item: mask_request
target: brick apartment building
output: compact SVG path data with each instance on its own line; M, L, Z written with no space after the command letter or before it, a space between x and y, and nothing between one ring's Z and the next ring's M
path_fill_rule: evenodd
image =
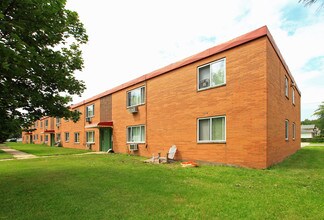
M49 117L45 117L35 123L33 131L23 133L23 142L44 143L51 145L60 140L63 147L84 149L89 148L95 151L106 151L111 148L118 153L128 153L150 157L160 152L164 155L172 145L177 145L176 159L202 161L256 168L265 168L280 161L297 151L300 147L300 91L268 29L265 26L251 32L187 58L147 74L72 106L73 110L80 111L82 115L78 123Z

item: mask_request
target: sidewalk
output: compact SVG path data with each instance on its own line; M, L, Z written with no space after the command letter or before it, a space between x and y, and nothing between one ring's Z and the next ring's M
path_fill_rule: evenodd
M4 146L0 146L0 149L5 152L11 154L12 154L15 159L28 159L37 158L37 156L30 154L24 152L9 148L10 147Z

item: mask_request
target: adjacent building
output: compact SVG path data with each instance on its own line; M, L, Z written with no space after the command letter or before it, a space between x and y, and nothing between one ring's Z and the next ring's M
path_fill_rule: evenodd
M280 161L297 151L300 147L300 92L292 75L267 27L265 26L229 41L157 70L97 95L80 103L70 106L73 110L82 112L81 119L76 123L55 118L45 117L35 123L34 131L23 133L24 142L45 143L53 146L58 140L63 147L86 149L87 148L97 151L106 151L112 148L114 152L140 155L150 157L154 154L160 153L165 154L173 144L177 146L176 159L202 161L256 168L265 168Z

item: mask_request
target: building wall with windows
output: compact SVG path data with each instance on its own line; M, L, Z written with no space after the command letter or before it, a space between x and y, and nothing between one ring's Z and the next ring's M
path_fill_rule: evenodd
M299 149L300 143L300 109L300 92L271 35L265 26L254 31L175 63L150 73L72 106L72 110L79 110L82 114L78 122L66 121L62 119L59 127L54 128L56 136L60 134L62 145L66 147L85 149L90 148L95 151L106 151L102 137L104 129L109 129L106 134L111 135L111 139L113 150L118 153L126 153L150 157L159 153L165 155L173 144L177 146L176 160L192 160L257 168L264 168L279 162ZM132 151L135 143L139 150ZM67 132L70 139L65 139Z
M300 149L300 101L301 95L292 76L289 72L288 66L280 58L280 54L276 53L275 45L268 41L267 44L267 91L268 95L267 100L267 132L268 130L267 138L267 166L277 163L283 160L284 158Z

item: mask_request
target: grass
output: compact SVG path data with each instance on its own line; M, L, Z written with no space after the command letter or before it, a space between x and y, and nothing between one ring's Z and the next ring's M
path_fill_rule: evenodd
M0 219L324 219L324 147L307 147L302 149L282 163L265 170L259 170L218 166L203 166L196 168L181 168L178 163L163 165L144 164L141 157L116 154L92 155L72 155L61 157L42 158L27 160L4 161L0 163Z
M57 147L50 147L46 145L32 144L25 144L19 143L9 142L4 145L11 147L9 148L12 148L21 151L38 156L42 156L59 155L65 155L78 154L82 153L89 152L89 150L73 149L69 148Z
M3 159L11 159L14 157L12 155L7 153L0 149L0 160Z

